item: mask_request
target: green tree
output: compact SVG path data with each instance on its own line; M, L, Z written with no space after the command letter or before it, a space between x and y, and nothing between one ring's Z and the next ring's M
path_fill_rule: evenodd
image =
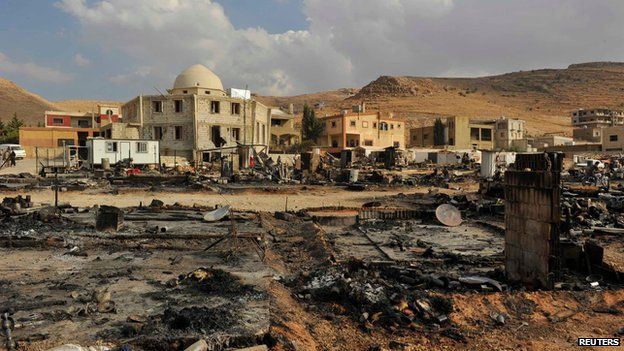
M434 145L438 146L439 145L443 145L445 144L445 140L444 131L445 127L444 124L440 118L436 118L434 125Z
M2 123L2 128L0 128L0 143L19 143L19 128L25 123L18 118L15 112L12 118L7 124Z
M24 124L24 122L17 117L17 113L14 113L12 118L8 123L6 128L9 133L12 132L17 131L18 133L20 126L21 128Z
M307 141L316 141L324 131L325 127L322 121L315 117L315 111L309 105L305 104L303 109L302 128L302 140Z

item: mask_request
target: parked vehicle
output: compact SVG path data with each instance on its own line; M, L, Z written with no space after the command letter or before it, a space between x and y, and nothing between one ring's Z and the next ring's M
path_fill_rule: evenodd
M22 146L18 144L0 144L0 152L4 152L6 150L14 151L16 155L16 159L24 159L26 156L26 152Z

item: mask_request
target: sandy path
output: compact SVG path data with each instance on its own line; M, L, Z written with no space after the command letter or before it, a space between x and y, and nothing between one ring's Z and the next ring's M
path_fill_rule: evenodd
M229 204L233 205L236 209L262 211L283 211L288 198L288 210L296 210L305 208L325 206L360 206L364 203L383 197L394 195L401 193L407 194L427 192L427 188L394 188L390 189L358 192L329 187L321 187L317 190L299 191L293 194L279 194L255 191L238 194L219 194L207 192L191 192L181 193L144 191L140 192L113 194L78 192L72 191L59 193L59 202L68 202L74 206L111 205L120 207L137 206L141 202L146 206L154 199L159 199L168 204L178 202L183 205L191 206L195 204L211 206ZM0 196L30 195L35 204L50 203L54 201L53 190L38 190L36 191L14 192L1 191Z

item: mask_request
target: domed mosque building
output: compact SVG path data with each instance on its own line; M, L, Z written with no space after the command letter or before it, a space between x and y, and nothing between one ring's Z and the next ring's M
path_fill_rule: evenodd
M268 147L271 110L264 105L252 99L249 91L237 89L224 90L221 79L213 72L203 65L197 64L187 68L176 77L172 89L167 90L167 94L151 95L141 95L124 104L122 110L124 121L110 126L104 133L105 138L120 139L150 139L159 141L161 163L172 164L197 164L210 161L224 155L239 153L241 163L245 165L250 146L258 150Z

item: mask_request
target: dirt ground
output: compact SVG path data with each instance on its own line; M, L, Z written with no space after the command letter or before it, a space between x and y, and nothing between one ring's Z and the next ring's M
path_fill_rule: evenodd
M138 206L141 202L146 205L156 198L168 204L178 203L188 206L198 205L209 206L229 204L238 210L269 211L298 210L308 208L328 206L360 206L367 202L374 201L382 197L402 194L426 193L430 188L403 187L381 188L377 190L365 191L351 191L332 186L297 186L281 190L265 189L261 188L253 189L242 189L233 193L220 193L201 191L192 192L188 191L181 192L132 190L123 190L116 194L104 193L97 190L59 192L59 202L69 203L74 206L84 207L103 204L122 207L131 206ZM30 195L35 204L50 203L54 202L54 191L48 190L16 191L0 191L0 196ZM453 192L451 189L442 191Z
M352 191L340 186L297 185L261 186L234 185L207 190L141 188L91 189L59 192L60 202L76 206L57 225L31 220L16 226L17 219L6 220L0 230L0 307L12 306L24 327L15 333L26 350L38 351L69 342L85 345L131 345L133 350L181 350L200 337L212 341L217 351L263 343L278 351L321 350L385 351L394 350L535 350L601 349L576 347L579 337L613 337L624 325L624 290L619 286L606 284L595 290L530 291L520 286L500 290L459 287L451 288L449 281L468 275L492 276L503 270L504 224L501 214L479 214L465 220L461 227L448 228L429 220L423 212L419 218L395 220L365 220L354 225L339 224L358 211L340 211L338 206L358 208L376 201L375 208L394 208L435 210L434 199L476 189L474 183L452 183L452 189L406 186L375 186L365 191ZM405 301L434 297L452 304L440 323L432 317L417 317L409 323L387 323L384 318L399 315L403 320L417 309L399 309L393 302L377 305L360 302L370 288L382 287L391 295L407 293ZM207 206L230 204L235 208L236 233L258 239L265 251L262 259L250 241L228 242L208 251L203 250L233 228L229 220L212 223L200 221ZM112 205L126 210L124 228L115 234L95 231L95 210L83 212L85 206ZM306 287L317 277L330 277L337 270L352 282L330 298L319 298ZM215 268L228 273L217 287L189 285L187 278L200 267L213 274ZM54 193L50 189L21 191L0 191L0 196L30 195L36 206L54 201ZM153 209L128 207L149 204L154 198L175 206ZM98 303L98 294L104 289L110 292L113 305ZM325 224L313 215L320 213L338 218ZM388 272L393 267L413 275L401 275L401 281ZM292 211L326 206L333 207L302 214ZM362 295L350 295L349 285L362 290ZM191 219L171 220L184 213ZM447 282L444 286L433 286L434 280ZM231 345L222 341L232 337Z

